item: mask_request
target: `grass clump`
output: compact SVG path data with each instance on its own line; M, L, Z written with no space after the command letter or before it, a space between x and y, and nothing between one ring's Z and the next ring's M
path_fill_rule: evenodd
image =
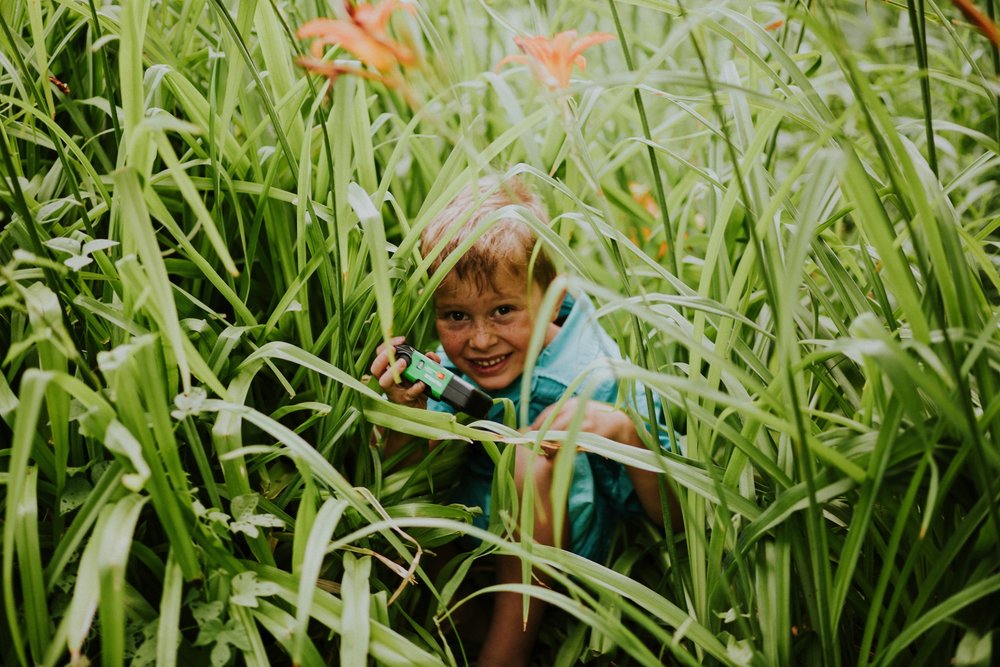
M864 7L850 3L571 3L410 3L384 21L324 4L176 0L99 3L56 0L0 5L0 504L2 515L3 664L235 662L454 664L472 659L472 648L455 639L446 615L475 559L462 561L431 582L425 555L460 534L477 534L490 549L520 554L558 586L525 588L557 608L536 659L539 664L987 664L996 655L1000 440L997 228L1000 125L997 47L948 5L918 1ZM683 443L683 455L642 453L682 499L684 534L624 525L607 564L474 531L467 508L442 504L461 449L446 446L415 468L383 461L369 443L376 425L427 438L491 440L481 429L388 404L363 376L379 343L395 332L430 347L429 299L442 271L429 276L417 243L422 229L464 185L487 173L515 173L545 194L555 219L544 239L573 283L597 301L603 322L632 361L619 370L660 396ZM548 70L529 39L570 30L593 38L586 69ZM364 29L396 59L378 61L363 38L314 52L294 31L322 16ZM983 0L983 21L995 18L995 0Z

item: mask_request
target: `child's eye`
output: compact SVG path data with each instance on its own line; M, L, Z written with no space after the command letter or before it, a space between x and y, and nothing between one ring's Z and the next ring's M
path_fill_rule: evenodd
M459 322L464 321L466 317L465 313L458 311L451 311L445 314L445 319L455 322Z
M507 305L502 305L497 308L495 312L501 316L509 314L514 311L514 307Z

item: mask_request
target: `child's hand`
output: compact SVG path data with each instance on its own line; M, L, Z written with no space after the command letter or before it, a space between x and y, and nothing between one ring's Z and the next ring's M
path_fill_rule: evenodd
M411 407L426 408L427 399L424 393L425 384L421 382L410 384L405 382L397 383L394 376L393 371L389 364L388 349L405 342L405 337L400 336L391 338L389 347L384 343L378 347L376 356L371 366L371 373L378 378L379 384L385 392L390 401ZM401 375L406 366L406 360L397 356L395 364L396 374ZM440 363L440 358L435 352L424 352L427 356L436 362Z
M586 405L581 409L580 405L584 400L574 396L564 403L547 429L555 431L568 431L574 419L581 418L580 431L594 434L620 443L637 446L643 445L630 418L623 412L608 404L596 401L586 401ZM541 412L531 426L531 430L538 430L550 418L557 408L557 404L553 404ZM582 409L582 414L579 418L576 413ZM550 447L555 443L546 442Z

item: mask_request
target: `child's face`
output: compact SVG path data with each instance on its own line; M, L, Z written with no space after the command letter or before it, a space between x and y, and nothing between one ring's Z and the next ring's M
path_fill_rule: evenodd
M543 296L543 289L534 281L528 290L525 275L507 274L497 277L492 288L481 289L474 280L461 281L450 273L435 292L435 323L444 351L455 366L486 391L506 388L521 375L524 369L528 347ZM559 330L550 320L543 343L548 344Z

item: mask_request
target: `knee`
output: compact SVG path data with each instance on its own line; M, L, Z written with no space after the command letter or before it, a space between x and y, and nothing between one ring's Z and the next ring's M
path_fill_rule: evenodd
M541 454L537 454L527 449L518 449L515 467L515 481L519 495L523 493L526 484L530 483L536 492L547 492L551 487L555 466L555 457L548 457Z

